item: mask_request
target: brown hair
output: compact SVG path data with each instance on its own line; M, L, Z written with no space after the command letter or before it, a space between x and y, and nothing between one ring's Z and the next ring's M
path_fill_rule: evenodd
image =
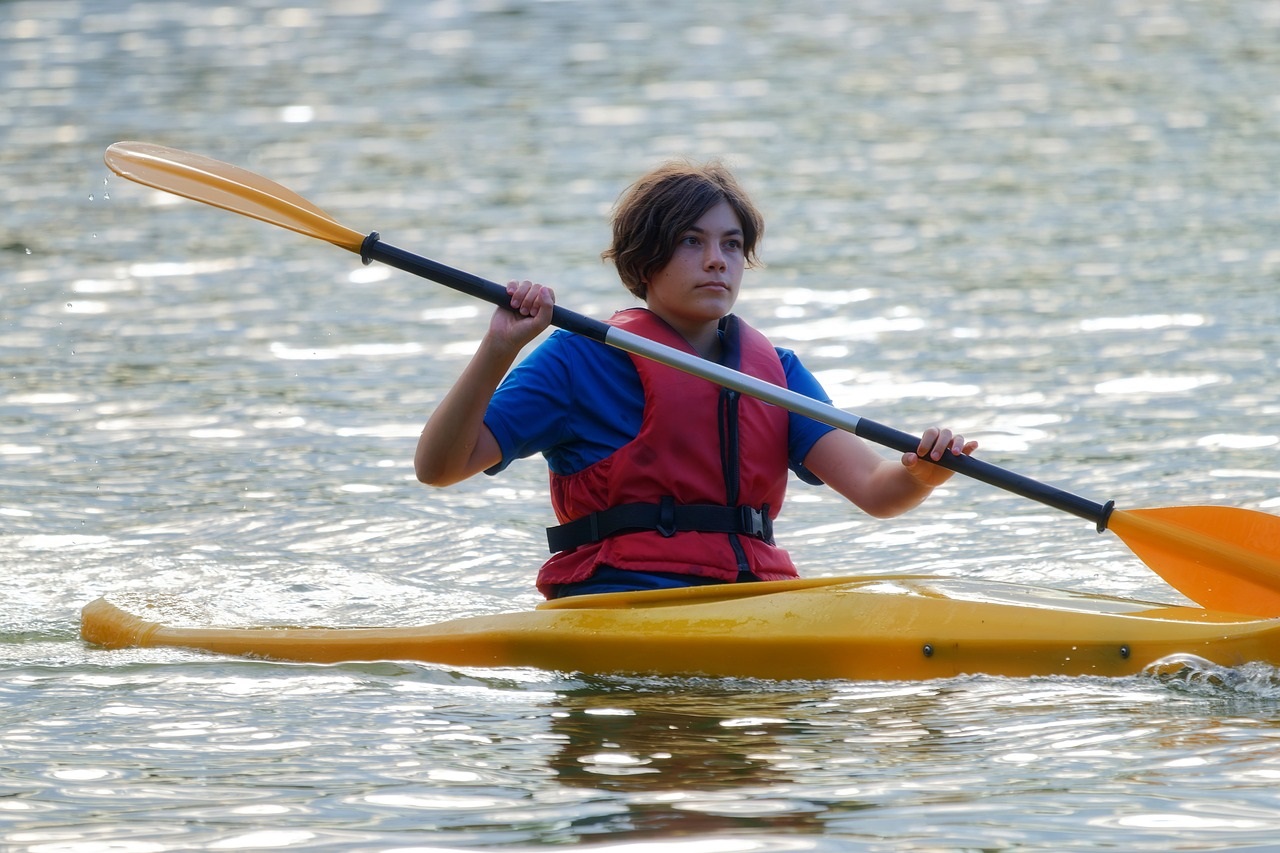
M612 245L601 254L603 259L613 261L624 284L631 293L643 300L646 296L648 279L670 261L679 240L708 210L722 202L728 202L742 225L744 255L748 268L757 265L756 246L763 233L764 225L762 217L729 170L718 161L698 165L683 161L673 161L661 165L640 178L623 193L615 206L612 219Z

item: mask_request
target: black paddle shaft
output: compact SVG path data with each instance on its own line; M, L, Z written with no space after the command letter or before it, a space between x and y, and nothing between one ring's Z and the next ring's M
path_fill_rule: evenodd
M713 375L691 370L684 363L663 360L666 364L709 379L848 431L874 443L905 453L918 452L919 438L775 386L747 381L753 378L722 368ZM948 452L936 463L956 472L1093 522L1100 533L1105 530L1114 502L1100 504L969 456ZM505 288L499 284L381 242L377 232L372 232L362 243L360 255L365 264L376 261L433 281L500 307L510 308L510 297ZM609 338L612 326L557 306L553 310L552 325L605 344L618 345Z
M1099 534L1105 530L1115 502L1099 504L1079 496L1004 469L980 459L965 455L956 455L948 451L943 458L935 463L954 471L1095 523ZM861 418L855 431L857 435L880 445L906 453L916 453L919 446L919 438L865 418Z

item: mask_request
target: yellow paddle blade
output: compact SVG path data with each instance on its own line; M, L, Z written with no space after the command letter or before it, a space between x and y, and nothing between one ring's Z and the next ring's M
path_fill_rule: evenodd
M176 149L144 142L118 142L108 147L104 157L106 165L115 173L134 182L237 213L326 241L359 254L365 236L336 222L329 214L292 191L253 172L210 158Z
M1266 617L1280 616L1280 517L1257 511L1221 506L1188 506L1113 511L1107 527L1124 541L1139 558L1180 592L1207 609Z

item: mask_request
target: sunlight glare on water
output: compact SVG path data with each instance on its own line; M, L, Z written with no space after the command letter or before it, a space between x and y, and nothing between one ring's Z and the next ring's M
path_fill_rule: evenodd
M764 266L748 272L738 312L804 361L841 407L914 434L942 422L978 439L987 460L1121 508L1205 503L1280 511L1277 302L1280 15L1268 0L1087 3L800 0L790 4L525 2L133 3L0 3L0 258L0 848L18 851L606 849L615 852L1268 849L1280 828L1277 669L1267 661L1220 667L1192 648L1127 679L967 676L922 682L777 682L467 669L389 661L311 666L162 649L94 649L77 637L79 608L96 597L184 626L406 626L532 607L551 514L542 459L441 491L418 485L410 463L420 426L481 341L490 311L465 297L318 241L131 183L105 169L103 149L122 139L162 143L240 165L293 189L349 227L497 281L527 277L555 285L559 303L595 318L632 303L600 257L617 194L645 169L669 157L725 158L765 213ZM1182 603L1181 595L1093 525L996 488L954 478L921 510L887 522L863 516L830 492L793 482L777 533L807 577L910 571Z

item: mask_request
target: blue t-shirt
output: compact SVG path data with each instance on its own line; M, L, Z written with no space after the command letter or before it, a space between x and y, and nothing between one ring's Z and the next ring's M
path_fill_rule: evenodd
M553 472L563 475L573 474L603 459L634 438L641 427L644 405L643 387L629 353L566 331L556 331L508 374L494 394L484 419L502 451L502 461L485 473L495 474L517 459L541 452ZM814 484L822 482L803 467L803 461L816 441L835 427L790 412L788 448L789 466L802 480ZM777 348L790 390L824 402L830 402L820 384L790 350Z

